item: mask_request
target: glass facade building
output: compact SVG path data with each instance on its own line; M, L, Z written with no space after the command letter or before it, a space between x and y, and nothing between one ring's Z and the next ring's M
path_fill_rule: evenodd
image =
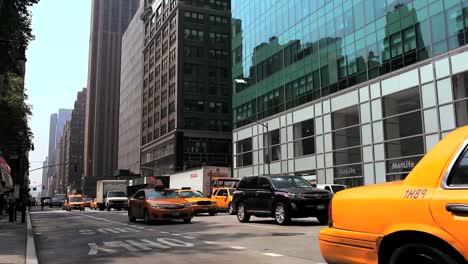
M466 53L468 36L468 1L450 0L381 0L309 0L286 1L282 0L232 0L232 51L233 117L236 128L233 133L234 143L234 175L238 177L268 173L274 174L315 175L319 183L341 183L353 186L403 179L425 153L449 131L466 124L468 112L465 77L468 66ZM254 123L268 124L268 134L265 127Z

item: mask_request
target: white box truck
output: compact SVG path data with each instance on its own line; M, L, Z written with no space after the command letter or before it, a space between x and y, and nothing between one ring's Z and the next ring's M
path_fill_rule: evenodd
M96 198L97 206L101 211L105 209L109 211L113 208L118 210L127 209L128 207L128 198L126 194L126 190L128 184L126 180L103 180L97 181L96 190Z
M205 166L198 169L184 171L170 175L170 181L169 185L171 189L180 189L184 187L189 187L194 190L198 190L204 193L209 196L211 195L213 190L218 187L237 187L239 179L232 178L231 173L231 168L227 167Z

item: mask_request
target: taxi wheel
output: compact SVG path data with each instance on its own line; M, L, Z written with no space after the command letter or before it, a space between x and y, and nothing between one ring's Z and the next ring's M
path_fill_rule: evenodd
M234 215L235 213L234 208L232 203L229 203L228 208L228 214L230 215Z
M398 248L392 253L390 259L389 264L409 263L426 264L460 264L455 259L443 251L435 247L429 245L423 244L415 243L405 245Z
M150 218L149 217L147 209L145 209L144 212L144 223L146 224L150 224L151 222Z
M275 206L275 213L274 218L275 216L275 222L280 225L285 225L289 223L291 219L288 215L287 212L286 207L281 203L277 203Z
M218 213L214 212L209 212L209 215L212 216L216 215Z
M239 221L244 223L249 221L250 220L250 216L246 211L243 203L241 203L236 207L238 208L237 213L237 217Z
M185 224L189 224L190 223L192 219L190 218L186 219L183 219L183 221Z
M129 222L136 222L136 218L132 216L130 212L128 212L128 216Z

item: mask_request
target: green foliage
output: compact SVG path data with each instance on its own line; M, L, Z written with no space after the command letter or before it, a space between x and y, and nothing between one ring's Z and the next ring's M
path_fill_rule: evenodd
M19 76L12 73L7 73L4 77L2 93L0 96L0 147L9 150L13 144L25 150L31 150L32 146L32 133L28 125L28 119L31 114L31 106L26 103L27 97L24 88L24 80Z
M17 57L24 56L24 52L29 44L34 38L31 28L31 16L29 8L34 4L38 3L40 0L0 0L0 74L9 71L10 67L14 67L14 61Z

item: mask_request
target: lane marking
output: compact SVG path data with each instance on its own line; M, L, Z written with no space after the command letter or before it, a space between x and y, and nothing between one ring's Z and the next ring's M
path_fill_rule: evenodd
M171 235L176 236L181 236L181 234L173 233L175 234L171 234Z
M159 243L146 239L140 239L140 241L130 240L125 240L125 241L133 246L137 247L143 250L150 250L153 248L167 249L171 247L167 246L165 246Z
M192 240L196 238L195 237L189 236L182 236L183 238Z
M165 234L169 234L169 232L164 231L160 231L160 233Z
M87 217L94 219L108 222L113 223L117 223L123 225L128 225L126 226L130 225L122 222L120 222L111 220L103 218L96 217L84 214L76 213L74 213L72 214L79 215Z
M204 241L204 243L212 245L219 244L217 242L211 241Z
M238 250L240 250L247 249L245 247L237 246L230 246L230 248Z
M273 253L263 253L263 255L273 257L281 257L284 255Z
M88 244L90 248L90 252L89 250L88 255L95 255L100 251L106 252L109 253L115 253L118 251L111 249L109 249L97 246L97 244L95 243L88 243Z

